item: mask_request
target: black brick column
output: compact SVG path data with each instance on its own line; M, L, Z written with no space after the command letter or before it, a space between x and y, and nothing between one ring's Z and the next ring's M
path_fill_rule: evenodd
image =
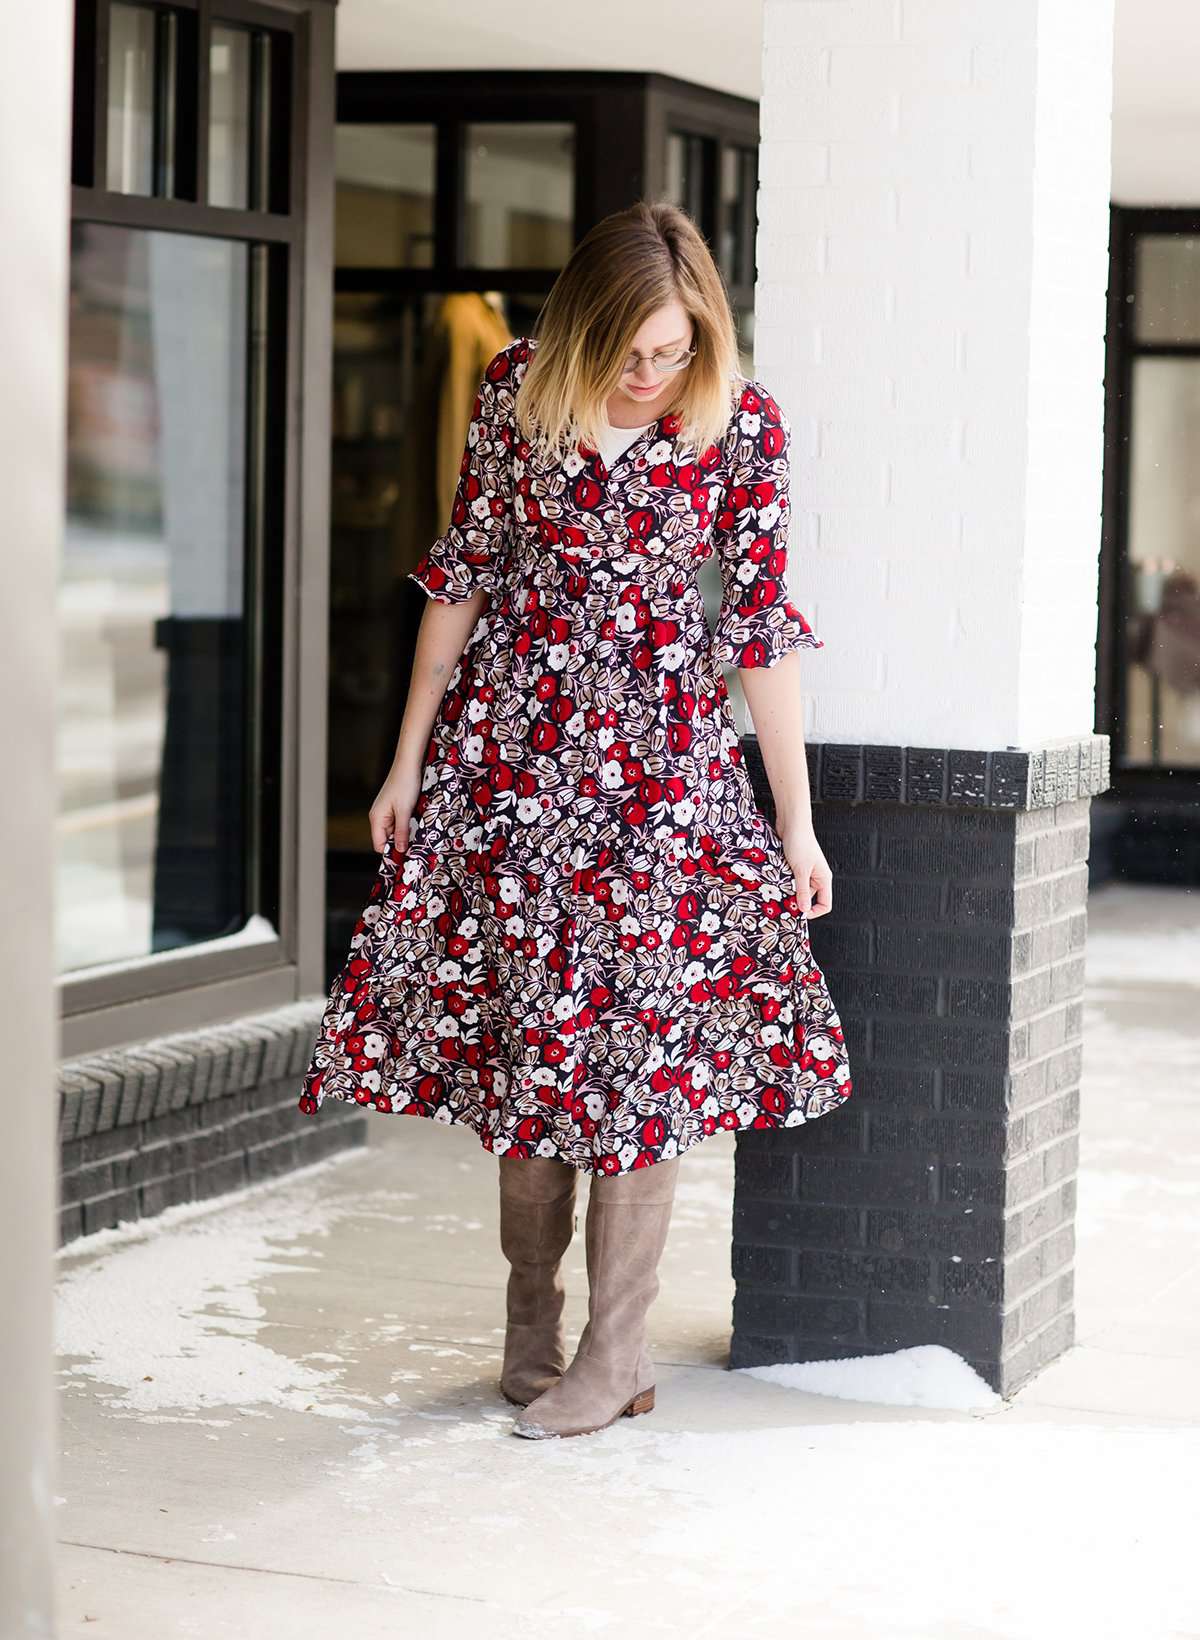
M841 1358L939 1342L967 1359L993 1388L1008 1395L1074 1341L1073 1266L1090 798L1108 785L1108 738L1090 736L1029 751L983 752L894 747L809 746L809 767L817 834L834 873L834 910L810 924L814 956L824 970L846 1031L854 1089L845 1106L808 1126L738 1134L732 1263L736 1286L731 1366ZM771 816L771 798L756 744L748 737L744 749L758 801Z

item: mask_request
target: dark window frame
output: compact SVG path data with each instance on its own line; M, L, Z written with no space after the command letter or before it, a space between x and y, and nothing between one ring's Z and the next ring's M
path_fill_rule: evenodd
M247 358L247 463L259 468L258 515L251 516L256 487L247 482L245 621L247 702L246 908L271 920L276 936L239 948L204 941L122 962L67 972L58 979L64 1054L83 1052L278 1005L318 987L322 970L323 753L324 723L324 604L320 594L328 561L327 494L310 470L328 451L328 290L332 210L333 6L326 0L133 0L150 13L177 15L175 196L118 194L106 188L109 0L76 0L71 220L247 243L261 283L250 282L248 327L260 323L264 300L270 314L263 369L255 371L253 347ZM266 190L261 208L235 209L207 204L209 30L214 22L268 32L271 38L269 95L274 115L266 157ZM265 395L270 407L254 442L254 405Z
M1183 795L1182 783L1200 784L1200 772L1190 767L1129 765L1123 761L1127 706L1121 633L1127 609L1133 372L1137 359L1152 357L1200 358L1200 343L1149 343L1137 339L1136 257L1139 239L1146 236L1200 237L1200 210L1174 207L1137 207L1113 205L1110 212L1110 270L1106 343L1103 501L1097 639L1096 731L1111 737L1111 798L1178 798Z
M516 70L488 73L472 70L363 70L338 73L337 124L434 126L437 134L434 215L434 256L430 267L337 269L336 289L348 291L506 289L525 292L550 289L559 270L474 267L461 262L464 143L467 127L477 123L567 123L575 127L574 241L605 215L638 197L661 198L666 188L666 133L676 131L712 142L715 156L706 183L706 213L701 225L711 238L717 226L721 150L726 146L757 149L760 135L757 103L659 74L593 71ZM734 306L749 306L753 300L753 280L729 286Z

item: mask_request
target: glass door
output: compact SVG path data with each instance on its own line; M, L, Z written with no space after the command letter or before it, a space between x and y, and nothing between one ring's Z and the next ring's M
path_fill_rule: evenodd
M394 754L425 593L406 577L449 518L476 389L490 358L514 337L531 332L544 298L576 239L576 140L572 121L523 119L474 121L455 118L385 123L345 121L337 129L327 834L329 881L327 951L336 963L364 898L364 876L375 868L367 815Z
M1118 744L1122 767L1140 770L1200 770L1200 468L1195 457L1200 444L1200 235L1150 232L1137 235L1133 246L1129 357L1127 361L1128 426L1122 600L1124 612L1118 660L1123 707Z

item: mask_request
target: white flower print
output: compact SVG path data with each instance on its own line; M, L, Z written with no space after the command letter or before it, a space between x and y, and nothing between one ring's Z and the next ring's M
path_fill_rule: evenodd
M705 452L687 450L677 417L662 416L637 458L604 475L595 454L575 448L564 460L517 456L516 393L537 341L520 337L492 358L476 395L450 519L408 577L442 603L489 595L450 675L430 735L405 849L390 839L329 999L299 1097L300 1109L313 1116L327 1097L470 1126L494 1154L557 1156L590 1173L609 1175L682 1154L722 1128L795 1127L838 1109L853 1089L842 1025L814 957L780 840L757 809L721 668L770 666L784 654L823 646L787 593L791 429L763 383L745 379L725 434ZM722 599L710 632L695 573L708 555L718 560Z

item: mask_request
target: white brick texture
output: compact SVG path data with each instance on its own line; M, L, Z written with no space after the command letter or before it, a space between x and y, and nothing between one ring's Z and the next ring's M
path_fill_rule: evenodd
M755 366L796 424L791 594L827 643L806 662L806 732L815 740L1000 748L1085 733L1093 728L1108 221L1113 0L765 0Z

